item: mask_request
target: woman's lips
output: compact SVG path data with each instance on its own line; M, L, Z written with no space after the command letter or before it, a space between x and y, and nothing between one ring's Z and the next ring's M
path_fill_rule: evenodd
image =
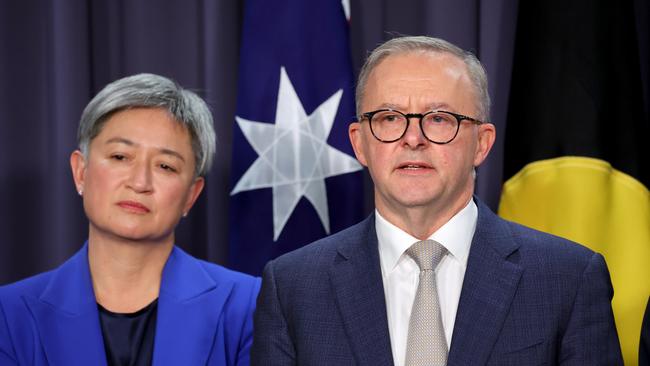
M144 205L138 202L132 201L121 201L117 203L117 205L131 212L138 213L146 213L150 212L150 209Z

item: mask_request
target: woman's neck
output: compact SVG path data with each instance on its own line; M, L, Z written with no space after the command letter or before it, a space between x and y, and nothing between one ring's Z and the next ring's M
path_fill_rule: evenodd
M88 252L89 264L96 301L107 310L118 313L130 313L141 309L157 298L159 293L163 269L173 247L173 241L166 243L147 243L127 241L111 240L91 235L89 239Z

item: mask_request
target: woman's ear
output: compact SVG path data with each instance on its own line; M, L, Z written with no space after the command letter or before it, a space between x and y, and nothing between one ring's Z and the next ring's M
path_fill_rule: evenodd
M70 157L70 162L73 179L76 187L77 192L81 195L83 194L85 173L86 167L86 160L83 154L80 150L75 150Z
M202 191L204 187L205 181L203 177L199 177L194 180L191 186L188 194L187 199L184 205L182 214L184 218L185 217L194 204L197 199Z

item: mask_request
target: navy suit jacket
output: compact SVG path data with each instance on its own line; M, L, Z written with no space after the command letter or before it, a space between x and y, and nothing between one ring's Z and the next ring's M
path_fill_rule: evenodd
M259 279L228 270L220 266L195 259L175 246L164 268L159 296L152 365L248 365L252 333L252 316L260 284ZM107 365L97 305L93 291L86 246L57 269L0 288L0 365Z
M623 365L611 307L613 292L608 271L602 256L580 245L503 220L476 199L479 211L477 226L472 242L458 308L447 365L471 366L482 365ZM374 214L359 224L283 256L266 265L254 323L254 338L251 354L251 365L362 365L377 366L393 364L380 265Z

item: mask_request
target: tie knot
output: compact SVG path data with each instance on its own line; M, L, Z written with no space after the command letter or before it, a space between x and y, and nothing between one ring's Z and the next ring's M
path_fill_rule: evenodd
M446 252L446 249L440 244L432 240L418 241L406 250L406 254L410 256L417 264L421 271L435 269Z

